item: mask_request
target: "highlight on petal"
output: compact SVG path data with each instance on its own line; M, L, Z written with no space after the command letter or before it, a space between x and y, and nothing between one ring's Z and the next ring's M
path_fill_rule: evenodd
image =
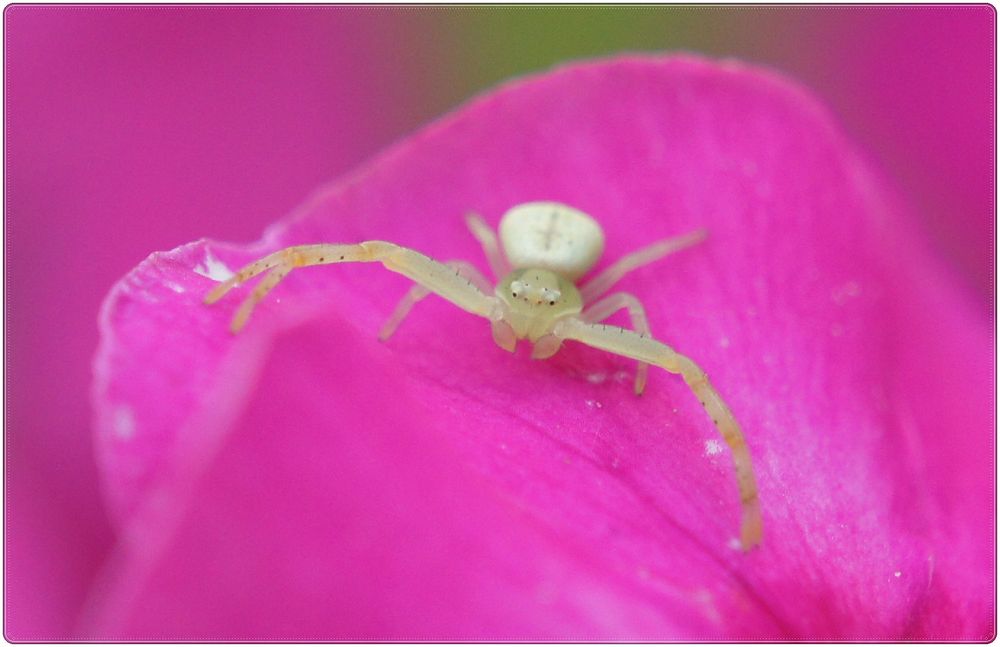
M990 331L915 234L902 203L816 100L791 83L761 69L684 57L632 57L574 65L508 84L429 126L350 176L327 187L248 248L205 240L152 256L115 286L102 311L102 343L95 361L94 403L102 474L122 540L91 600L81 634L92 639L254 640L515 640L986 639L993 634L991 499L992 386L988 358ZM739 507L729 454L682 379L654 371L641 399L632 395L633 362L570 344L544 363L502 352L491 341L489 324L432 298L421 303L386 344L374 336L409 284L378 266L354 264L296 270L262 302L242 334L230 336L227 325L246 287L207 308L202 296L232 270L285 245L386 239L443 260L462 259L489 270L462 217L473 210L493 226L510 206L536 200L562 201L597 217L604 226L608 245L597 271L652 240L706 227L708 240L628 277L617 287L642 299L655 335L703 365L743 426L756 464L765 524L764 543L750 554L735 549Z

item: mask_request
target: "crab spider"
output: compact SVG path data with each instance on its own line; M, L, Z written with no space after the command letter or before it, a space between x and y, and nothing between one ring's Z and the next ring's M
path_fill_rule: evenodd
M703 240L707 232L700 230L660 241L624 257L579 287L575 284L598 260L604 248L604 235L596 220L578 210L556 202L533 202L515 206L502 217L498 237L481 218L471 213L465 221L482 246L492 270L501 280L491 295L490 282L470 264L458 260L442 264L416 251L389 242L369 241L356 244L319 244L288 247L249 264L207 293L205 304L214 304L233 288L262 273L268 272L241 304L232 319L231 331L236 334L246 323L254 308L293 268L341 262L380 262L387 268L417 282L397 306L379 334L382 340L389 338L414 305L432 292L470 313L489 319L495 343L512 353L519 338L533 343L532 358L543 359L553 356L565 340L572 340L638 361L634 392L641 395L650 363L681 376L699 400L731 450L742 505L741 544L747 550L762 541L762 519L750 453L739 424L702 369L690 359L651 337L643 305L635 296L621 292L598 298L629 272ZM630 314L632 330L599 323L623 308Z

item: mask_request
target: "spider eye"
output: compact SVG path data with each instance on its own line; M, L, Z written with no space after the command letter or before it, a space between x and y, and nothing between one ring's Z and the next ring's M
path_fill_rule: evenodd
M549 304L550 306L554 306L555 305L555 301L550 301Z
M512 292L512 296L515 298L517 298L518 294L517 292Z

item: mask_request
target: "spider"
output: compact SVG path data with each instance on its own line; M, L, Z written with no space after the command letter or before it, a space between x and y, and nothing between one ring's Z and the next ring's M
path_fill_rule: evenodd
M214 304L233 288L262 273L268 272L241 304L232 319L231 330L234 334L244 327L255 306L295 267L346 262L376 262L415 281L380 331L379 339L388 340L415 304L433 292L466 311L491 320L493 340L504 350L514 352L518 339L526 339L533 344L532 359L551 358L568 339L639 361L633 390L638 396L644 390L650 363L682 377L708 413L731 451L742 505L740 540L745 551L762 541L762 518L750 453L739 424L702 369L689 358L652 338L643 306L637 298L622 291L598 298L629 272L704 240L705 229L658 241L624 257L579 287L575 283L596 264L604 248L604 234L597 221L581 211L558 202L531 202L512 207L501 219L498 236L476 213L466 216L467 226L483 248L491 269L500 280L494 291L478 269L463 260L440 263L417 251L384 241L369 241L356 244L317 244L288 247L250 263L206 294L205 304ZM632 329L599 323L623 308L629 313Z

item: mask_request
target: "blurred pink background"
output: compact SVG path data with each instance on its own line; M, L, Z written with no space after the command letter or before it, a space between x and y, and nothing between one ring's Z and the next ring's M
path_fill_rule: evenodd
M952 265L956 280L989 318L993 310L995 13L992 7L650 8L466 9L395 7L107 7L9 6L5 12L6 75L7 467L5 636L13 641L70 639L80 606L115 539L102 502L93 457L88 396L98 308L110 285L150 253L205 236L226 240L254 240L266 225L293 210L315 189L465 99L514 74L537 71L564 60L638 50L690 50L770 65L801 81L830 104L850 133L892 175L922 221L929 240Z

